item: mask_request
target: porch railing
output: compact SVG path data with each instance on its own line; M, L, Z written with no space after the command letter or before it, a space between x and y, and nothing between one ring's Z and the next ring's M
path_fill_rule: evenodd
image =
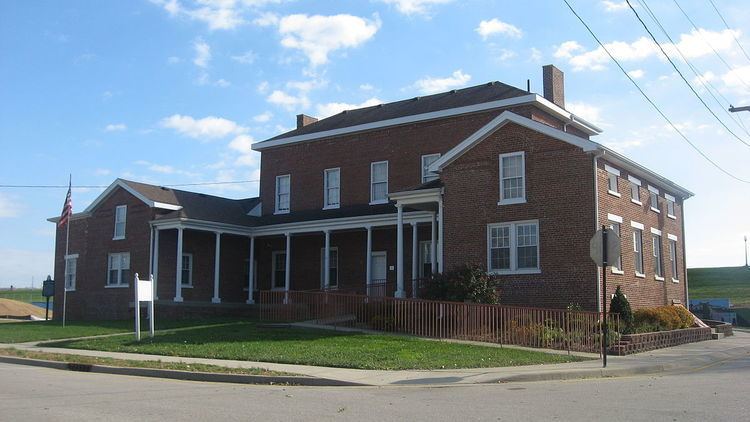
M403 299L384 296L348 294L339 292L261 291L259 297L260 319L267 322L305 322L321 325L348 327L406 334L433 338L466 340L522 346L598 353L600 349L600 314L596 312L557 310L482 304ZM610 333L619 332L619 319L617 315L610 315ZM610 344L614 344L614 339L610 337Z

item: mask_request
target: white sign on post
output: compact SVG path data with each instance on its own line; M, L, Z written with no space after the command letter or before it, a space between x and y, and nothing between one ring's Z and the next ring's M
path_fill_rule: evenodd
M135 336L137 341L140 341L140 302L148 302L149 333L149 337L154 337L154 322L155 318L154 311L154 299L155 295L153 290L154 286L152 274L148 280L140 280L137 273L135 275L135 301L134 305L135 321Z
M603 267L603 251L605 247L603 243L603 230L599 229L590 240L590 255L592 259L599 267ZM608 260L608 266L610 266L615 262L616 258L620 256L621 252L621 244L620 237L611 229L607 229L607 243L606 247Z

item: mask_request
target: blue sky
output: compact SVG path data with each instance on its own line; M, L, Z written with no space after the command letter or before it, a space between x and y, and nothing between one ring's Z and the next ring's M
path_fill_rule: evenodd
M743 261L742 236L749 233L750 186L725 176L696 154L658 117L617 68L607 58L561 0L531 2L424 0L322 1L236 0L26 1L0 2L0 179L0 184L65 184L70 172L76 185L107 185L119 177L160 184L258 180L258 155L249 151L249 145L294 127L297 112L322 117L346 109L498 80L523 88L529 78L533 91L541 91L541 65L553 62L565 72L567 108L599 124L605 132L595 138L697 193L686 205L688 266L740 265ZM697 101L650 40L624 1L570 1L653 99L706 154L735 175L750 180L750 149L731 136ZM696 32L671 1L652 1L648 4L698 73L734 105L750 104L750 61L735 43L735 37L750 51L750 11L741 0L714 0L731 27L729 31L704 0L679 2L701 30ZM28 284L52 272L54 226L44 219L59 214L66 189L0 189L0 286ZM685 64L677 58L678 65L715 111L738 136L750 144L750 135L716 105ZM200 191L232 197L254 196L258 183L201 187ZM74 210L81 211L101 192L101 188L74 189ZM633 1L648 24L657 31L641 3ZM735 116L750 129L750 113ZM674 57L675 45L664 45ZM708 44L728 63L720 61Z

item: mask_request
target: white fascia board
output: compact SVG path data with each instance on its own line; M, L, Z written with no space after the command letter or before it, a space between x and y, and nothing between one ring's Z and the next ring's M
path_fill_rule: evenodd
M217 222L180 218L173 218L175 219L153 220L150 223L151 226L159 230L163 230L180 228L226 234L233 234L243 236L250 236L252 228L248 227Z
M525 104L534 103L544 110L568 122L572 125L590 135L596 135L602 132L601 129L590 123L550 102L537 94L529 94L523 96L460 107L378 121L364 124L294 136L273 140L268 140L256 143L251 146L252 151L260 151L270 148L300 142L311 141L317 139L337 136L386 127L406 124L464 114L479 112L488 110Z
M178 210L182 209L182 206L153 201L143 195L131 187L121 179L118 178L103 191L83 212L89 214L116 189L119 187L123 189L147 205L152 208L158 208L168 210Z
M623 218L620 216L608 213L608 220L611 221L617 222L622 224L623 222Z
M604 153L605 159L617 165L624 170L646 180L652 180L657 181L661 184L669 188L668 190L675 191L681 198L686 199L694 196L694 193L682 187L653 171L641 165L619 153L602 145L598 144L600 151Z
M397 224L397 213L391 213L389 214L370 215L351 217L321 220L317 220L253 227L251 232L253 236L268 236L286 234L321 232L328 230L346 230L370 227L391 226ZM404 224L415 223L427 223L432 221L432 212L426 211L403 213L403 220Z
M597 149L598 145L591 141L568 133L509 111L505 111L453 148L440 158L430 165L429 171L434 172L440 171L474 146L508 123L515 123L535 131L568 143L581 148L585 151L592 151Z
M76 213L71 215L70 220L71 221L82 219L91 216L91 213L81 212L80 213ZM59 215L58 217L55 217L47 218L47 222L58 223L60 219Z
M389 199L397 201L406 204L406 200L412 203L417 203L427 201L436 201L440 198L441 188L431 188L433 189L428 189L397 192L391 193L388 195Z
M152 202L152 207L162 209L175 211L176 210L180 210L184 207L177 205L170 204L159 202Z
M668 234L667 236L669 240L672 240L676 242L678 241L678 237L677 236L672 234Z

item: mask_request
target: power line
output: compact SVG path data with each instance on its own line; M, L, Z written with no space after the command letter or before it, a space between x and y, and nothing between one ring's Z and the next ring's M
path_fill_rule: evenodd
M740 142L746 146L750 147L750 144L743 140L728 127L716 114L708 105L685 77L680 70L666 52L662 46L632 5L630 0L625 1L638 20L662 53L674 69L696 97L701 103L722 126L733 136Z
M734 32L729 26L723 16L718 9L715 4L713 0L709 0L713 8L724 24L726 28L730 31L734 40L741 50L746 58L750 61L750 58L742 45L734 34Z
M743 131L750 136L750 134L742 121L739 117L729 113L726 107L732 104L709 80L704 78L701 73L688 59L683 53L678 44L674 42L674 41L649 6L646 0L638 0L672 45L691 70L701 84L711 96L727 116L740 126ZM726 105L722 104L713 92L714 90L726 103Z
M666 115L644 91L638 84L627 72L616 58L612 54L609 50L567 0L562 0L566 5L597 42L626 77L636 88L647 101L680 136L684 140L697 152L705 159L721 172L734 179L741 182L750 184L750 180L743 179L731 173L723 168L717 163L710 158L687 137Z
M257 183L261 180L243 180L239 181L226 181L204 182L173 184L161 185L165 187L182 187L197 186L220 185L236 184ZM68 185L24 185L0 184L0 188L42 188L57 189L68 188ZM100 188L103 189L108 187L111 185L73 185L71 189L96 189Z

